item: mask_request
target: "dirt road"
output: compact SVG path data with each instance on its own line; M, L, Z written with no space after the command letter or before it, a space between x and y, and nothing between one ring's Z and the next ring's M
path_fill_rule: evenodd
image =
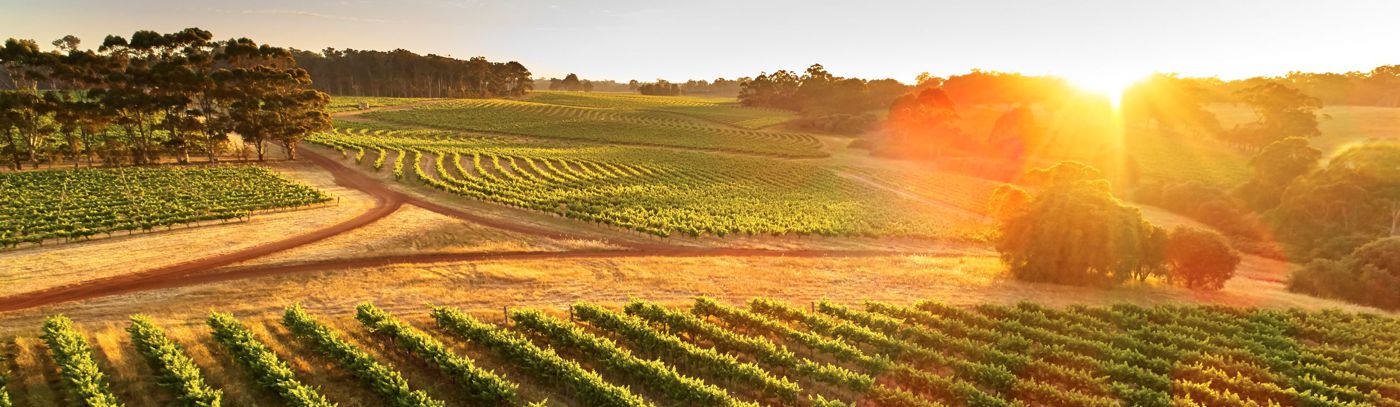
M173 288L206 283L302 272L362 267L443 262L638 257L859 257L928 254L902 251L842 250L783 250L681 247L664 243L648 243L577 235L498 218L483 216L394 190L377 179L351 168L332 158L304 149L301 157L333 174L336 184L367 194L376 200L376 205L369 211L343 222L288 238L225 254L154 269L12 295L0 299L0 313L66 302L144 291ZM323 240L365 226L390 215L405 205L413 205L443 215L511 232L557 239L580 239L597 241L622 249L561 252L511 252L456 254L452 253L385 256L248 267L227 267L232 265ZM336 113L335 117L344 118L371 111L401 109L438 101L425 101L409 105Z
M129 293L264 276L334 269L445 262L634 257L857 257L927 254L912 252L856 250L778 250L723 248L692 248L585 237L482 216L395 191L377 180L327 157L305 149L302 158L332 173L337 184L369 195L376 200L376 206L363 214L344 222L289 238L226 254L155 269L18 294L0 299L0 313L53 304ZM559 252L513 252L457 254L451 253L369 257L284 265L274 265L216 270L234 264L312 243L356 229L388 216L407 203L436 213L512 232L561 239L591 239L624 249Z

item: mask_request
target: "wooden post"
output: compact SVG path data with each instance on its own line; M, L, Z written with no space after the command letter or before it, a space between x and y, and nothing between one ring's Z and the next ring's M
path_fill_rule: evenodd
M508 326L510 325L510 320L508 312L508 307L506 306L502 306L503 316L503 317L505 321L505 325Z

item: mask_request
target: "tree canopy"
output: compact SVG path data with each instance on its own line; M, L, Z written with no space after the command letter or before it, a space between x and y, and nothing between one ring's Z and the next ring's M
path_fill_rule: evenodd
M313 88L308 72L298 67L289 51L243 38L214 42L212 33L195 27L172 33L137 31L127 38L109 34L96 50L79 49L80 39L69 35L55 42L56 50L43 52L33 40L9 39L0 54L0 61L21 88L0 93L0 103L6 109L0 120L0 135L4 136L3 150L17 169L24 160L36 166L42 161L55 162L65 155L76 165L79 159L99 157L104 164L149 164L168 153L181 162L188 162L191 152L204 152L213 162L232 132L254 143L261 160L263 141L280 142L291 155L304 136L328 128L331 122L324 111L329 97Z
M1260 148L1276 141L1291 137L1300 137L1309 138L1321 135L1318 125L1317 111L1322 107L1320 100L1278 82L1265 82L1236 92L1237 99L1254 110L1257 120L1254 122L1238 125L1222 135L1227 141L1251 148Z
M1325 259L1316 259L1294 272L1289 282L1290 290L1323 297L1341 299L1390 310L1400 310L1400 236L1393 236L1374 241L1359 247L1347 255L1337 260Z
M1223 288L1225 282L1232 278L1235 270L1241 259L1239 255L1222 235L1210 230L1184 226L1179 226L1172 229L1166 240L1164 257L1168 266L1168 276L1174 282L1191 289L1216 290Z
M1017 278L1030 281L1077 285L1110 286L1134 279L1144 279L1160 272L1165 233L1145 220L1138 209L1125 205L1112 195L1108 182L1094 168L1075 162L1063 162L1050 168L1036 171L1030 177L1040 189L1019 212L1011 214L1001 223L997 245L1003 261Z
M1284 190L1276 214L1278 221L1278 235L1303 250L1306 257L1338 258L1356 247L1378 238L1400 234L1400 143L1388 142L1373 142L1350 147L1329 160L1327 166L1298 178Z
M327 48L319 52L292 50L297 65L307 70L316 89L336 95L352 96L447 98L513 97L523 95L534 89L531 72L517 61L493 62L478 56L466 60L430 54L422 55L403 49L384 51Z

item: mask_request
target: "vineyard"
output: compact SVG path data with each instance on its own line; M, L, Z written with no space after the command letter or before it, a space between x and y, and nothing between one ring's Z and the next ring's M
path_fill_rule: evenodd
M310 141L338 149L345 158L379 171L392 173L395 178L418 181L443 191L582 220L615 226L660 236L788 234L813 235L912 236L978 239L986 228L981 220L960 210L932 207L844 178L819 164L744 157L719 157L700 153L608 146L531 142L445 131L388 129L356 123L343 123L339 130L311 137Z
M744 128L745 124L767 125L781 117L768 110L725 106L673 104L640 108L623 108L617 106L633 106L626 96L586 97L555 95L541 95L526 101L498 99L464 99L424 105L405 110L365 113L364 117L385 122L437 128L621 144L685 148L791 157L825 157L820 140L808 134ZM560 103L592 104L610 107L588 107L540 102L568 98Z
M666 96L650 96L631 94L612 94L600 93L580 94L576 92L536 92L528 99L533 102L570 106L596 108L638 110L671 113L738 127L756 129L783 123L795 117L793 112L779 109L748 107L741 106L732 98L720 97Z
M282 403L303 406L359 405L430 406L458 405L685 406L1025 406L1048 405L1105 406L1400 406L1400 319L1332 311L1243 309L1207 306L1133 306L1051 308L1029 303L956 308L935 302L838 304L824 301L797 305L759 297L740 307L703 297L680 307L635 300L618 309L580 301L564 310L508 309L506 315L469 313L451 307L434 307L428 312L390 312L367 303L338 315L317 315L294 304L280 316L237 317L214 311L200 330L176 321L159 324L144 315L131 318L128 347L118 347L60 315L44 321L41 346L26 336L12 337L2 371L9 383L0 396L0 405L199 405ZM154 371L152 375L131 376L133 366Z
M158 228L204 221L225 220L248 216L253 211L302 206L330 201L330 197L315 189L289 181L264 168L248 166L212 166L192 168L136 168L53 170L0 173L0 247L9 247L24 243L41 243L48 239L82 239L115 232L137 230L148 231Z
M362 103L369 108L389 107L394 106L407 105L423 101L433 100L434 99L419 98L377 97L357 96L337 96L332 98L331 102L327 107L327 111L332 113L358 110Z

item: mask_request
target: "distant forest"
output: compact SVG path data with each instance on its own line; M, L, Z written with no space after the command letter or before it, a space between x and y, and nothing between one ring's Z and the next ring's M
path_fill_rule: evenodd
M591 80L581 79L575 74L570 73L564 78L546 78L541 80L548 90L565 91L604 92L636 92L644 95L675 96L685 95L698 96L735 97L739 95L742 84L753 79L749 77L734 79L718 78L712 81L706 80L691 80L681 83L658 79L653 82L645 82L634 80L624 83L611 80Z
M529 69L517 62L492 62L483 57L475 57L465 60L431 54L421 55L402 49L381 51L328 48L320 52L294 50L293 55L298 65L310 73L315 88L334 95L349 96L454 98L489 97L508 97L524 95L534 88Z

